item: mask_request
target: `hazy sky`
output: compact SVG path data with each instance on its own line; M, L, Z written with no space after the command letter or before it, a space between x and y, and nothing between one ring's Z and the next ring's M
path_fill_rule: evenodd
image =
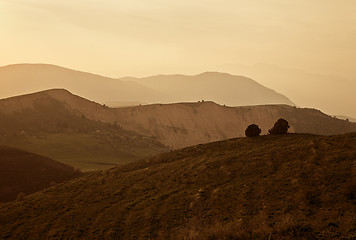
M0 65L29 62L34 63L49 63L118 78L125 75L142 76L163 73L198 73L222 64L233 63L252 64L263 62L287 67L298 68L314 72L338 74L350 78L356 77L356 0L206 0L202 1L182 0L65 0L58 1L47 0L0 0Z

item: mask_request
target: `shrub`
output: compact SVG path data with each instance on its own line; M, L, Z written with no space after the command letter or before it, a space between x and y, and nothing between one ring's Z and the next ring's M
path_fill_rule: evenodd
M259 125L253 124L250 125L246 128L245 133L246 137L256 137L260 135L261 131L261 129L257 126Z
M273 135L277 135L286 134L288 133L288 129L290 128L289 124L287 120L281 118L274 124L273 128L268 131L269 134Z

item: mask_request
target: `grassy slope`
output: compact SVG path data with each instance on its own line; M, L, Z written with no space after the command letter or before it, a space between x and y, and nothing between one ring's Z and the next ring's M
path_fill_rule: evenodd
M42 156L24 151L4 146L0 146L0 202L3 202L15 200L19 193L22 193L26 195L42 190L51 186L82 175L80 171L75 171L72 167Z
M169 150L164 146L153 138L143 136L131 131L127 131L116 125L88 119L85 116L79 115L67 108L66 104L52 97L47 92L43 92L38 94L28 95L22 99L17 100L16 98L0 101L0 144L16 147L52 158L79 168L83 170L94 170L104 168L109 168L115 165L137 160L143 157L151 156Z
M0 206L0 237L42 239L40 238L135 239L208 239L240 237L239 239L283 239L326 239L356 236L355 217L355 184L356 134L332 136L320 136L296 134L282 136L265 136L257 138L241 138L201 145L175 151L74 180L26 197L24 201Z

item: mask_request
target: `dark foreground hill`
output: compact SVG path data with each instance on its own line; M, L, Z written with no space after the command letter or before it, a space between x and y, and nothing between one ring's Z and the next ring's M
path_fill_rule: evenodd
M332 136L320 136L295 134L234 139L186 148L77 179L26 197L23 201L0 205L0 238L23 239L200 239L356 239L355 214L355 187L356 133L344 135Z
M0 146L0 202L12 201L19 197L33 193L70 179L81 176L82 173L69 166L42 156L17 149L4 146Z

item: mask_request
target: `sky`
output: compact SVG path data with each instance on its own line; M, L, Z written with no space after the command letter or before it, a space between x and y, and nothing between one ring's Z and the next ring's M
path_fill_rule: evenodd
M133 76L139 77L163 73L167 74L171 73L194 74L210 70L217 66L225 64L249 64L267 63L289 68L295 68L318 73L339 75L349 79L356 79L356 13L356 0L297 0L206 0L202 1L178 0L65 0L58 1L48 0L0 0L0 66L18 63L48 63L112 77Z

